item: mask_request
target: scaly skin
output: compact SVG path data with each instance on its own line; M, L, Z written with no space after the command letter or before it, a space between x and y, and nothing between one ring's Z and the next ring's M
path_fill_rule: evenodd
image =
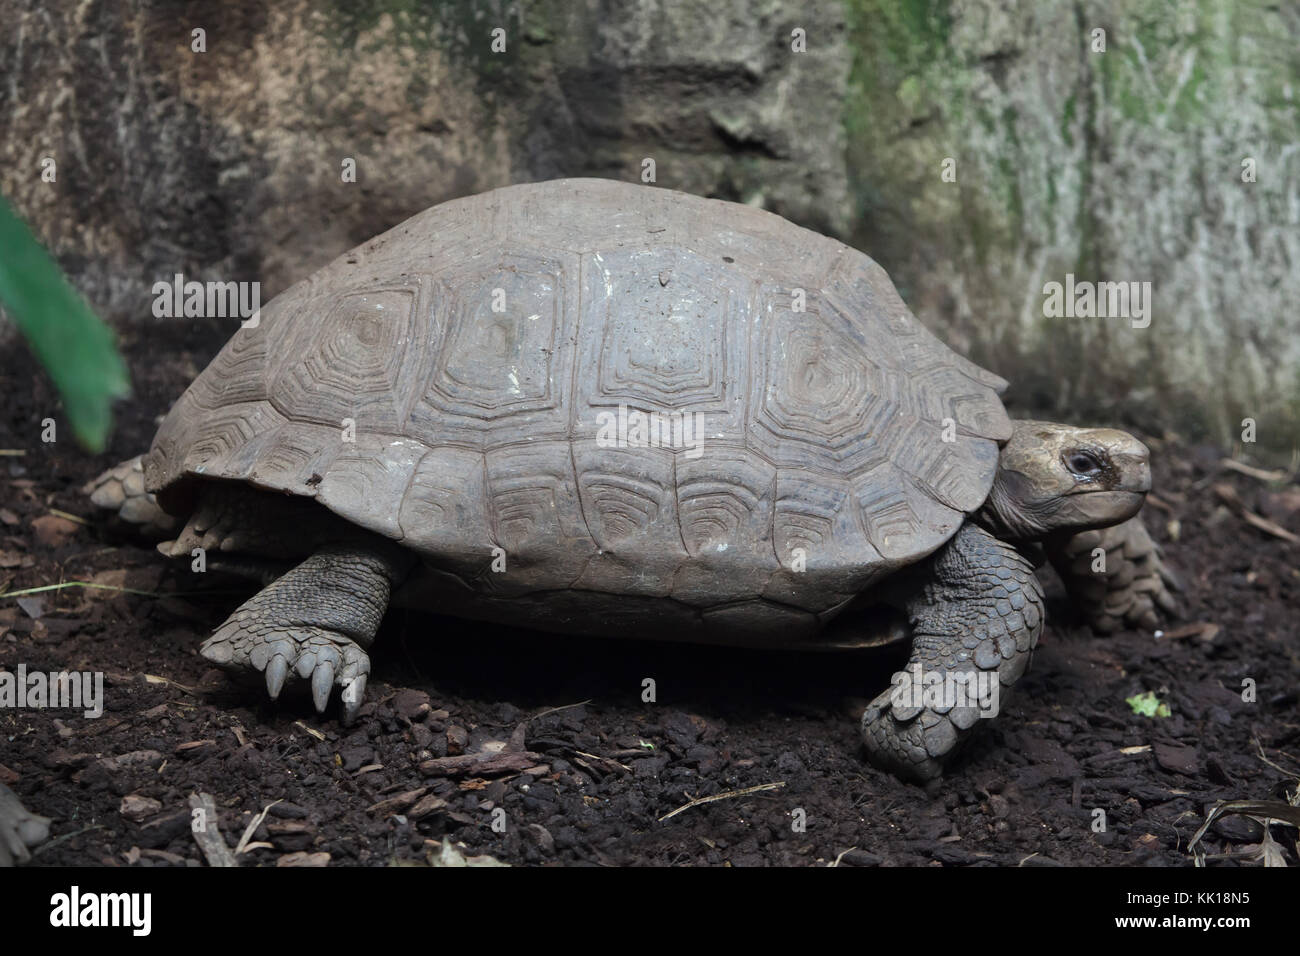
M1164 563L1161 552L1138 515L1113 527L1083 532L1046 542L1046 552L1076 606L1095 630L1106 634L1124 627L1155 629L1160 625L1160 612L1175 615L1179 607L1174 592L1182 590L1179 580ZM1103 548L1105 555L1105 571L1093 571L1095 548Z
M116 512L121 519L131 524L139 525L145 535L163 535L173 530L177 524L176 519L162 510L154 496L145 490L142 456L136 456L109 469L84 486L82 490L97 507Z
M969 521L929 562L922 584L907 606L913 637L909 669L919 664L924 674L979 673L997 674L1000 700L1025 671L1043 626L1043 596L1030 561L1016 549ZM891 700L893 686L870 703L862 718L863 741L873 762L909 779L925 782L939 777L945 762L970 735L980 720L979 707L898 707Z
M309 498L298 496L279 496L260 493L238 484L216 483L203 488L192 512L172 540L158 545L159 552L169 557L189 558L195 548L203 548L212 564L218 564L233 556L296 562L315 551L318 546L356 537L356 528L317 505Z
M240 606L201 647L201 653L208 661L231 670L252 669L264 672L270 697L276 700L286 680L293 676L310 680L316 710L324 712L333 686L340 686L344 723L352 722L363 700L370 662L365 650L372 642L387 607L392 587L402 580L412 560L398 548L377 542L326 545Z

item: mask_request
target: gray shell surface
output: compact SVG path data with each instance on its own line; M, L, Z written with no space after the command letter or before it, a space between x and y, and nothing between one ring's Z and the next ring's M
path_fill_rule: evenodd
M433 207L342 256L264 307L258 327L239 330L166 417L146 461L146 485L167 505L197 478L219 478L308 497L355 524L402 543L423 557L424 571L406 590L445 611L566 630L647 632L680 627L703 638L759 643L767 636L810 635L866 587L933 552L985 501L1010 424L997 394L1006 383L951 351L913 318L883 270L864 254L764 211L658 188L591 178L509 187ZM609 446L621 410L702 424L701 447L672 447ZM491 571L494 548L505 554L506 572ZM355 441L343 441L345 420L355 422Z

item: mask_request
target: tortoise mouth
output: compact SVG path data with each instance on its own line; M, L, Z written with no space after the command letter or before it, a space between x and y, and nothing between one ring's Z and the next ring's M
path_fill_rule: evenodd
M1127 520L1139 512L1145 500L1145 492L1109 489L1099 486L1083 489L1072 496L1072 509L1083 524L1093 527L1105 527Z

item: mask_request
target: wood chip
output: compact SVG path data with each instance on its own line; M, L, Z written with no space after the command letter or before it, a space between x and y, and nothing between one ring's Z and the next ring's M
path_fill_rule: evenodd
M414 820L418 820L444 809L448 806L448 801L434 794L428 794L419 800L408 812L407 816Z
M1213 641L1221 631L1220 625L1210 622L1196 622L1164 633L1163 637L1167 640L1177 640L1196 637L1207 643Z
M519 752L504 752L497 754L469 754L425 760L418 765L420 772L426 776L458 776L471 774L479 776L523 771L544 761L543 755L527 751Z
M1287 473L1277 470L1266 470L1247 465L1230 458L1224 458L1219 462L1223 467L1241 474L1263 481L1273 483L1288 479Z
M1259 515L1246 507L1235 488L1225 483L1216 483L1212 488L1215 495L1225 504L1232 508L1248 523L1259 530L1283 540L1293 543L1300 542L1300 537L1274 522Z
M129 794L123 797L119 807L119 814L126 819L138 823L160 812L162 808L161 802L155 799L137 794Z
M203 740L190 741L178 745L175 749L175 753L182 754L197 749L210 746L215 747L217 742L212 739L205 739Z
M1171 744L1157 743L1153 748L1157 764L1166 770L1187 775L1195 775L1199 769L1199 761L1196 748Z
M190 795L189 802L190 808L202 811L202 825L190 827L195 840L211 867L236 867L238 864L221 834L218 824L218 814L214 799L208 793L199 793Z
M1243 509L1242 514L1243 519L1254 527L1282 540L1292 543L1300 543L1300 536L1293 533L1274 522L1248 510Z
M318 741L322 742L326 740L326 735L320 731L300 721L295 721L293 725Z
M401 813L410 808L417 800L428 792L427 786L397 794L380 801L367 808L367 812L383 817Z
M574 762L589 770L598 770L607 773L615 772L622 773L633 773L631 768L613 759L575 750Z

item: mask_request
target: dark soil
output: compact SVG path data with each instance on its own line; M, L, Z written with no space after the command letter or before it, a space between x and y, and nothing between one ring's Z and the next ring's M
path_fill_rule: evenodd
M53 838L36 857L37 864L197 864L203 859L190 831L189 795L200 790L214 797L227 841L234 845L255 815L274 803L241 860L247 865L323 862L372 865L425 860L444 837L509 863L812 865L1094 864L1188 866L1187 844L1215 800L1282 796L1300 772L1298 546L1247 524L1223 485L1235 490L1243 507L1300 534L1300 492L1222 468L1220 451L1152 440L1159 507L1147 507L1147 521L1186 583L1184 616L1164 634L1094 635L1056 597L1031 671L940 786L928 793L865 765L857 738L856 715L902 660L899 654L791 655L513 633L449 619L392 613L374 649L368 701L356 726L343 728L334 708L322 720L300 694L268 706L263 691L231 683L196 654L200 641L250 592L248 583L172 566L145 544L104 527L78 489L102 468L147 447L159 416L214 353L222 333L161 327L125 342L136 385L108 454L92 457L73 446L47 381L20 345L4 350L0 448L26 451L0 458L0 591L87 580L152 594L73 587L35 595L39 604L0 597L0 667L104 672L106 712L95 721L68 710L0 710L0 775L34 811L53 817ZM1227 817L1207 834L1206 853L1247 856L1261 840L1260 826L1243 817ZM1139 717L1125 700L1148 690L1168 705L1171 717ZM784 786L700 805L660 822L691 799L778 782ZM428 760L502 750L507 755L470 770ZM41 444L40 421L60 419L59 442ZM1274 829L1294 865L1294 832ZM658 702L642 702L643 679L656 681ZM51 516L52 508L87 518L85 525ZM1245 679L1257 683L1254 702L1242 701Z

